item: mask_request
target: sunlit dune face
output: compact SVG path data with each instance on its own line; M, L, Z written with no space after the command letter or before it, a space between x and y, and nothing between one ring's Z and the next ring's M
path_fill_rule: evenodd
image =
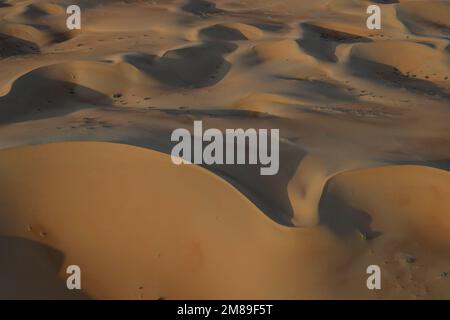
M0 0L0 262L0 298L82 299L449 299L450 157L450 45L448 39L450 5L447 1L257 0L183 0L127 1L82 0L30 1ZM186 148L176 148L181 139L179 133L189 138Z

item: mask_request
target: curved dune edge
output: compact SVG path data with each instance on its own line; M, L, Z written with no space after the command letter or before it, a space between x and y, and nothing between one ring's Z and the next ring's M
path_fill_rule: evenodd
M251 94L240 100L234 103L233 107L237 109L264 113L268 113L272 115L279 116L286 116L291 109L302 104L302 103L306 104L308 102L303 100L290 98L285 96L266 93L259 93L255 94Z
M397 10L401 13L400 17L403 17L407 25L412 32L423 33L424 29L429 28L444 30L450 26L448 19L448 15L450 14L450 5L445 1L434 1L432 7L428 1L411 1L413 2L402 3Z
M450 72L449 63L450 60L445 53L439 50L431 48L425 45L412 42L403 41L385 41L377 43L365 43L355 45L351 50L351 58L361 59L382 65L390 66L397 69L404 74L414 74L421 78L435 74L432 79L438 78L441 79ZM402 51L404 54L400 56L394 53Z
M59 270L61 277L67 264L79 264L86 279L82 287L91 298L134 298L155 299L161 298L278 297L301 297L303 290L299 287L285 291L298 264L294 264L291 259L299 260L299 254L319 252L336 244L319 241L313 246L297 243L302 239L331 236L318 230L299 233L271 222L249 201L227 184L205 170L189 166L175 167L168 156L153 151L127 146L103 143L60 143L0 151L0 189L2 209L0 233L4 236L24 238L52 248L64 256L63 266L51 264L53 270ZM34 252L34 258L48 264L48 253ZM306 275L299 275L303 283L311 282ZM322 265L327 256L318 257L317 265ZM10 291L4 289L0 296L7 297Z
M27 85L37 79L41 80L38 84L43 86L47 86L48 90L56 85L52 82L55 82L71 84L72 87L85 87L105 95L110 95L133 85L148 84L149 80L138 70L130 64L120 61L116 63L93 61L73 61L75 62L60 63L42 67L28 72L14 80L11 86L11 89L5 96L9 94L18 94L13 90L17 87L16 91L21 91ZM113 83L106 81L112 77L117 80ZM37 91L33 94L37 95Z
M25 10L25 13L27 13L33 16L48 15L55 15L64 14L65 12L64 8L62 6L52 3L47 3L43 2L45 3L33 3L27 6Z
M219 81L226 75L231 67L223 57L236 49L232 44L208 44L170 50L166 51L161 57L154 55L131 52L104 57L103 59L87 60L77 60L47 65L33 69L11 80L0 88L0 98L8 98L8 94L14 96L9 99L14 99L23 90L23 86L28 86L33 82L32 91L33 95L30 99L35 98L44 91L50 91L61 85L69 85L76 90L72 94L84 98L82 87L90 91L109 96L129 90L150 90L154 93L168 87L195 87L210 86ZM81 87L80 92L75 89ZM23 104L30 105L29 101Z
M33 26L23 24L9 23L5 23L0 28L0 33L4 35L16 37L34 43L39 44L44 44L47 40L45 34Z
M260 38L263 36L263 32L259 28L249 25L241 23L226 23L222 24L216 24L205 28L200 31L199 37L208 40L224 40L228 41L249 40L255 40Z
M56 298L83 298L64 290L64 271L68 264L78 264L82 269L84 297L102 299L253 298L417 298L450 297L450 287L447 280L438 276L448 269L448 229L450 219L444 214L448 208L450 174L441 170L410 166L369 169L344 173L330 180L321 201L321 226L301 229L283 227L269 220L249 201L227 183L205 170L194 166L174 166L167 155L146 149L107 143L78 142L42 145L0 151L0 247L4 247L1 277L9 279L8 285L0 288L1 298L33 297ZM379 264L383 269L383 292L367 291L365 269L371 264ZM425 214L439 208L432 214L440 219L423 227ZM411 186L398 193L400 201L388 202L398 187ZM359 214L362 209L373 210L367 213L374 221L364 226L366 216ZM338 225L330 218L330 213L343 216ZM406 224L403 217L412 209L412 219ZM390 210L378 210L377 200ZM410 204L403 199L405 194L413 197ZM407 263L411 254L418 264ZM345 205L350 205L360 211L347 210ZM429 190L427 194L420 193L420 189ZM422 204L415 212L416 203ZM439 196L431 196L437 190Z
M334 219L340 218L345 219L350 211L370 215L372 229L382 230L393 237L410 237L423 244L441 247L450 247L450 172L428 167L408 165L403 166L390 166L351 171L340 174L330 180L322 200L322 205L326 206L327 196L331 195L334 199Z
M303 61L304 60L314 61L312 58L302 52L294 40L276 40L256 45L253 49L253 51L259 59L263 62L268 61L288 59Z
M42 30L37 27L33 25L29 25L20 23L5 23L0 26L0 34L4 36L8 36L26 41L31 44L35 44L40 47L48 44L52 42L60 42L65 41L72 38L76 36L79 32L75 31L69 31L59 32L55 30L50 29Z

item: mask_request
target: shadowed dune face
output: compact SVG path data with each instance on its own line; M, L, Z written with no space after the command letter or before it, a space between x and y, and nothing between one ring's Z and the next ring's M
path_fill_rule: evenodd
M8 39L8 38L17 39L25 43L32 43L36 49L32 51L37 51L40 53L42 47L51 44L63 42L72 39L77 35L78 31L70 31L64 30L60 31L52 28L46 25L38 24L9 23L8 23L0 25L0 37ZM20 51L16 54L24 54L29 53L27 50ZM16 44L17 49L20 49L20 43ZM8 41L5 41L6 49L8 46Z
M337 58L335 54L336 49L339 44L363 42L371 42L369 38L340 31L326 28L310 23L303 23L302 26L304 33L303 37L298 42L301 47L308 53L312 55L318 59L326 61L337 62Z
M208 168L230 183L248 198L270 218L277 223L288 226L293 226L294 222L295 212L289 197L288 185L296 170L306 155L305 150L300 150L289 145L280 145L280 173L274 176L261 176L259 166L239 166L235 165L225 166L216 165ZM245 182L240 178L244 175L248 177ZM270 187L274 185L279 186L275 191Z
M393 85L397 87L402 87L422 94L437 95L445 99L449 98L449 90L433 83L430 78L435 78L445 79L446 75L450 73L449 67L450 63L450 58L441 52L441 51L422 44L407 42L391 42L387 41L384 43L376 43L359 45L352 48L350 55L350 69L357 75L367 77ZM394 53L401 50L404 54L400 57Z
M409 73L404 74L396 68L391 66L356 57L351 59L351 67L355 75L365 77L374 81L378 81L399 88L404 88L417 93L432 96L439 96L445 99L449 99L450 97L449 91L431 82L424 79L419 79Z
M0 1L0 250L10 287L17 283L17 291L0 288L0 297L169 299L174 298L449 298L448 220L450 137L449 1L257 0L187 0L123 1L101 0L11 1ZM181 127L191 130L194 120L203 120L203 128L234 129L280 129L280 170L277 176L260 176L259 166L226 165L175 167L170 160L172 131ZM86 292L73 296L63 291L66 265L74 263L87 269ZM383 292L368 292L366 268L375 263L383 269ZM82 7L82 30L67 32L65 8L73 3ZM379 4L382 10L382 30L366 29L367 5ZM17 278L39 277L28 292ZM27 265L14 270L22 256ZM64 143L70 141L90 141L94 143Z
M201 38L219 40L230 41L249 40L242 31L237 28L229 27L222 25L218 24L201 30L200 35Z
M50 3L38 3L36 4L30 4L26 9L24 12L25 15L30 18L35 18L43 16L54 15L60 15L65 13L65 11L63 7L59 5Z
M321 222L338 231L358 230L362 233L371 227L389 234L385 237L397 238L410 237L424 246L447 247L450 243L448 233L450 227L449 214L448 189L450 174L446 171L430 168L415 166L391 166L350 172L339 175L330 181L324 193ZM396 236L395 232L398 225L402 225L402 229ZM340 216L349 214L354 217L349 219ZM326 207L329 203L334 203L334 207ZM351 206L351 210L344 206ZM368 239L372 237L372 235L367 235Z
M227 23L225 24L218 24L204 28L205 29L200 30L199 35L201 39L213 41L235 41L256 40L263 37L263 31L259 28L248 24L238 23Z
M0 280L2 283L0 290L0 296L1 300L8 299L87 299L86 296L78 291L71 291L67 290L66 283L59 275L61 266L64 260L64 254L52 248L31 240L18 237L14 237L0 236Z
M28 54L32 54L32 53L36 54L40 52L40 47L36 44L22 39L9 36L5 36L0 34L0 45L1 43L0 52L0 58L5 58L18 55Z
M218 14L223 12L222 10L218 9L216 5L212 2L203 0L189 0L185 5L181 7L181 8L187 12L203 17L210 15Z
M423 78L439 72L441 77L449 72L449 58L440 50L430 47L425 44L410 42L398 42L386 41L382 43L359 44L353 47L350 54L351 58L363 58L377 63L389 65L406 74L410 74L414 71L418 73ZM401 56L394 54L397 50L405 53Z
M68 113L87 106L82 103L90 103L88 104L110 101L110 97L99 92L100 88L91 89L82 81L84 75L82 66L61 65L53 67L45 67L32 73L26 75L16 81L7 95L0 98L0 123L6 123L36 119L46 118ZM79 76L81 82L77 84L66 78L70 73L74 77ZM92 74L92 68L95 64L87 66L87 78ZM71 67L75 67L76 71L70 72ZM62 74L62 78L57 77ZM25 90L28 94L23 94Z
M27 40L37 42L42 42L44 37L43 33L39 29L32 25L25 24L19 23L3 23L1 27L2 34L5 34L13 36L17 35Z
M143 54L130 54L125 56L124 60L140 70L142 70L163 83L170 86L181 87L190 87L197 88L214 85L222 80L231 68L231 64L224 59L224 55L230 53L236 49L235 45L226 43L222 44L215 43L209 44L208 43L198 46L188 47L175 50L167 51L162 57L150 56Z
M1 0L3 1L0 1L0 8L11 7L12 5L7 2L9 1L5 0Z
M448 20L448 15L450 12L450 4L446 1L434 1L431 7L428 1L410 1L412 2L402 3L402 5L397 7L397 13L398 17L404 24L412 34L421 35L425 36L430 35L446 36L447 40L448 38L450 30L450 23Z

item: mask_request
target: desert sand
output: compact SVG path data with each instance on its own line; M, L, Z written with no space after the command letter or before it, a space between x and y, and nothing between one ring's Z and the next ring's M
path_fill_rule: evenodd
M348 299L450 299L450 5L449 1L255 0L198 0L110 1L95 0L5 0L0 2L0 284L0 299ZM205 166L175 166L170 160L172 130L192 127L194 120L202 120L205 128L280 128L280 173L275 176L261 176L256 166L223 165ZM82 268L82 291L66 290L66 266L75 264ZM66 6L77 3L82 9L82 29L69 31L66 27ZM366 29L366 7L375 2L382 8L382 30ZM368 290L366 267L378 264L382 270L382 290Z

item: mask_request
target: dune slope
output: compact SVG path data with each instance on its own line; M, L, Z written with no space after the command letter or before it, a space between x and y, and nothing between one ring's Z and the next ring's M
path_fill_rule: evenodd
M306 228L287 228L274 223L229 184L203 169L192 166L173 167L168 156L140 148L104 143L61 143L0 151L0 197L1 211L0 244L9 248L0 258L10 263L2 264L2 277L10 279L0 292L2 298L25 297L71 297L60 290L65 278L65 268L73 263L82 267L83 297L96 298L156 299L163 298L323 298L448 297L448 281L440 276L449 260L445 253L450 244L447 237L449 225L447 194L422 193L419 188L450 183L450 174L439 170L416 167L390 167L345 173L330 180L321 202L320 226ZM10 266L18 259L11 256L11 250L21 257L40 263L28 266L28 273L38 279L53 279L53 287L38 281L31 281L31 290L22 290L27 284L20 277L22 271ZM387 288L380 292L369 292L365 286L365 269L370 264L381 264L385 274L382 282ZM376 206L389 200L390 190L402 187L404 175L409 176L410 189L404 189L398 201L391 201L390 210L381 210ZM336 210L336 202L355 208L352 216L339 216L348 212ZM402 283L404 268L415 280L405 287ZM418 264L405 264L406 255L414 255ZM430 223L427 214L435 214L435 222ZM332 218L339 217L340 229ZM424 243L431 243L435 249L431 250ZM367 215L374 220L363 220ZM361 219L368 225L358 224Z

